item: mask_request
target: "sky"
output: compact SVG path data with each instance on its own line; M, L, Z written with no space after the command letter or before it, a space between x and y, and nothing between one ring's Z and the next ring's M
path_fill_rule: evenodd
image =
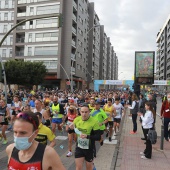
M132 80L134 73L134 67L135 51L155 51L155 56L157 47L156 40L157 34L163 26L167 19L170 13L170 0L89 0L89 2L95 2L95 10L100 20L100 24L104 25L105 31L108 37L110 37L112 45L114 46L114 50L118 58L119 65L118 66L118 70L119 80Z

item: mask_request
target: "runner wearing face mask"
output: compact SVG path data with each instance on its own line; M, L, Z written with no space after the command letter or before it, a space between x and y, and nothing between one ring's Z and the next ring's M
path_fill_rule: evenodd
M40 170L47 169L51 169L55 170L59 169L61 170L65 170L58 155L53 148L42 144L34 140L38 133L38 129L39 123L38 118L34 113L30 112L24 112L18 114L14 123L13 132L14 130L14 143L9 145L6 149L6 150L8 157L8 170L13 169L23 170L27 170L32 168Z

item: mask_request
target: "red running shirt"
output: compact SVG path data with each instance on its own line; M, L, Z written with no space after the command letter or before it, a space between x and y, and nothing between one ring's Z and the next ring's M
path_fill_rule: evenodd
M39 143L35 152L30 160L26 162L21 162L19 159L19 155L18 157L19 150L14 147L13 151L12 152L11 158L10 158L8 166L8 170L43 170L42 167L42 162L45 149L46 146L42 144Z

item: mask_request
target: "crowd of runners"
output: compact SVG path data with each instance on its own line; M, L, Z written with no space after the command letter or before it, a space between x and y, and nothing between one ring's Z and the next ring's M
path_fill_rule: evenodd
M9 145L7 148L7 153L9 157L9 162L8 167L15 168L21 164L20 160L14 167L13 162L18 160L13 148L15 148L19 151L29 150L34 145L39 145L35 143L37 141L42 144L51 146L50 149L56 145L55 137L64 129L68 134L68 152L66 156L69 157L73 155L72 147L73 141L76 142L75 156L76 170L82 169L83 163L85 160L87 169L94 169L93 160L96 156L95 142L99 141L101 146L103 145L103 141L105 136L111 143L112 139L112 134L117 135L124 110L124 105L132 105L133 94L128 91L110 91L112 90L96 92L85 90L87 91L82 91L78 90L73 93L66 91L51 90L41 91L32 91L20 90L16 91L9 91L6 102L4 95L1 95L0 104L0 124L2 132L0 139L4 145L8 143L8 140L5 133L6 130L14 130L14 146ZM30 136L28 136L29 132L24 132L31 129L21 130L26 127L21 127L15 122L20 122L21 120L33 124L33 131L30 132ZM28 166L25 165L26 169L29 166L30 162L28 162ZM59 160L58 164L63 168ZM35 125L37 121L39 125ZM52 166L52 164L48 166Z

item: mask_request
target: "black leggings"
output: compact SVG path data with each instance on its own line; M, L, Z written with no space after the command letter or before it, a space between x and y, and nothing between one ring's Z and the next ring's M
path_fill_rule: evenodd
M136 132L137 130L137 114L132 114L132 118L133 126L133 132Z
M151 141L147 139L147 136L149 129L143 129L144 134L146 141L146 147L144 151L145 157L147 158L151 158L152 154L152 146ZM152 127L151 129L153 129Z

